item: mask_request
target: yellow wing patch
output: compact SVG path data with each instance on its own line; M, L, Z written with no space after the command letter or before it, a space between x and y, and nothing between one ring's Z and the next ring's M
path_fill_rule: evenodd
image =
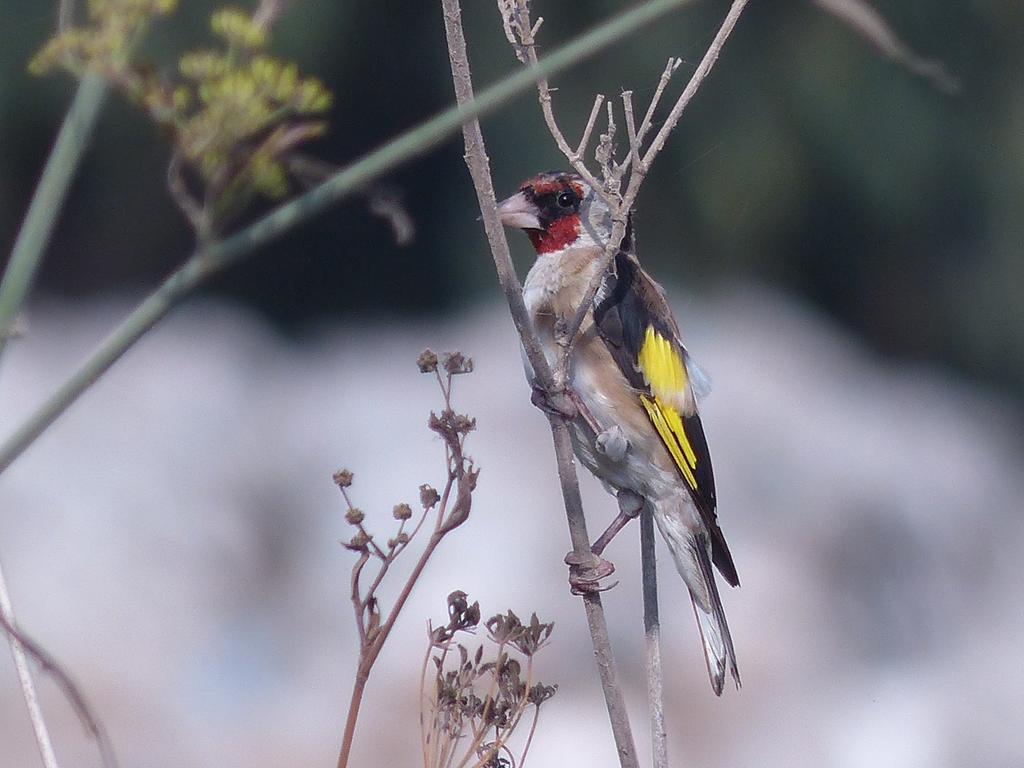
M697 483L694 471L697 465L697 457L686 433L677 405L684 399L688 381L684 362L673 344L658 333L652 326L648 326L637 360L638 367L650 386L653 396L641 394L641 402L655 428L687 483L693 490L697 490Z
M637 358L637 363L640 371L645 377L655 397L669 402L683 398L688 382L686 370L682 359L671 342L656 331L652 326L648 326L645 337Z
M697 460L678 413L675 408L666 405L657 398L641 395L641 401L659 435L690 488L697 491L697 482L693 472L696 468Z

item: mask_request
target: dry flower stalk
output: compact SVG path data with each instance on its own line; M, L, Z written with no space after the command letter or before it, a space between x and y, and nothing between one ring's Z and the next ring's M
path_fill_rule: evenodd
M557 686L534 681L534 657L547 643L554 625L540 621L535 613L525 625L512 610L485 620L488 643L480 643L473 654L459 638L475 633L481 619L479 603L469 603L466 593L456 590L448 596L448 623L428 630L430 642L423 660L420 687L421 713L421 744L424 768L520 768L524 765L537 726L541 705L555 694ZM512 742L516 730L527 718L530 724L524 744L517 754ZM433 667L432 680L427 677Z
M340 470L332 476L346 503L345 520L355 531L343 545L358 556L351 573L350 595L359 642L359 652L354 684L337 766L345 768L348 764L363 694L372 669L400 613L427 563L445 536L463 523L468 517L479 472L464 451L465 441L476 425L475 419L455 411L452 404L454 377L472 372L474 361L458 352L450 352L439 356L427 349L416 359L419 371L434 376L441 392L445 407L438 413L431 412L427 426L441 438L445 448L446 480L440 491L428 484L420 485L419 512L414 514L412 505L403 502L394 506L391 517L399 524L382 546L366 526L367 515L353 504L350 493L355 475L347 469ZM429 537L391 608L382 607L377 591L396 561L424 529L430 529Z

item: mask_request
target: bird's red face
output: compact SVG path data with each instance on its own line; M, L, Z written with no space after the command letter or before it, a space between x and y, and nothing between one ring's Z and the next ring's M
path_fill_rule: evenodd
M586 188L580 178L574 174L555 172L541 174L523 183L518 193L499 203L498 210L502 222L505 226L523 229L530 239L538 255L553 253L571 246L579 240L582 231L580 209L585 197Z

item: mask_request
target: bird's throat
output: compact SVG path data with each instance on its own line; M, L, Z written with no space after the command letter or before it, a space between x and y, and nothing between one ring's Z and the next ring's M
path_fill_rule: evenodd
M544 230L527 230L527 234L536 251L540 255L548 254L562 250L572 245L578 239L580 232L580 220L578 215L570 215L555 220Z

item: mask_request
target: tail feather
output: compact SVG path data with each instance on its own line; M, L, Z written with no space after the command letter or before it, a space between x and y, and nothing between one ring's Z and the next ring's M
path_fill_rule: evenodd
M707 593L707 606L702 606L691 590L691 600L704 648L708 671L712 687L717 696L722 694L727 669L738 688L742 686L733 643L718 591L703 535L699 535L693 547Z
M678 571L687 585L701 637L711 685L716 695L721 695L727 673L731 674L738 689L741 684L733 643L720 598L712 566L709 540L705 532L694 533L691 529L681 524L677 517L655 507L655 519L672 554Z

